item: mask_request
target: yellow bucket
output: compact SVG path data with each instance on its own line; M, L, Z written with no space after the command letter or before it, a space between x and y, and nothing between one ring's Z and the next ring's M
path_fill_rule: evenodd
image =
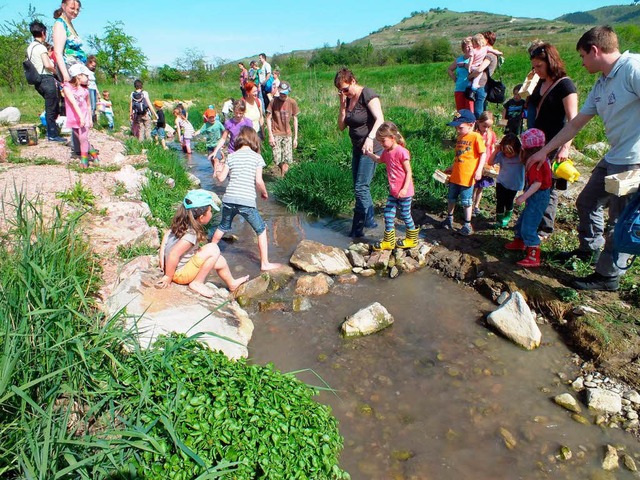
M553 170L556 177L564 179L570 182L574 182L579 178L580 174L578 170L574 166L572 160L567 160L560 163L556 162L553 163Z

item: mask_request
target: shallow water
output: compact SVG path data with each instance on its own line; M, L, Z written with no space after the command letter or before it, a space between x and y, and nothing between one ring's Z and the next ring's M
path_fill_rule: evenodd
M356 479L490 479L516 479L635 478L623 467L608 478L600 467L606 443L626 445L629 452L638 454L638 443L624 431L581 425L549 399L570 390L557 374L573 379L578 374L570 353L551 328L543 328L543 346L529 353L490 332L481 322L484 315L496 307L472 290L424 269L392 280L377 277L362 279L355 285L335 285L329 295L312 299L312 308L306 312L252 312L255 329L249 350L251 360L262 365L272 361L281 371L312 370L337 392L322 392L317 400L331 406L346 442L340 464ZM306 238L341 247L348 245L349 220L313 220L301 214L292 215L271 199L258 205L270 232L270 260L286 263L300 240ZM378 334L344 341L337 332L344 318L375 301L382 303L396 319L393 326ZM235 274L259 274L254 232L238 217L232 230L241 240L220 245ZM192 171L203 180L203 188L212 188L209 164L195 153ZM561 461L554 458L563 444L572 450L572 460ZM305 382L318 385L322 384L311 371L297 375ZM507 448L500 429L508 431L517 441L512 449ZM222 188L214 185L213 189L222 194Z

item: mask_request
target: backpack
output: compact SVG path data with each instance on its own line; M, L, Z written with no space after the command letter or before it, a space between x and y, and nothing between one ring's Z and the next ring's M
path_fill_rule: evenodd
M270 76L266 81L264 85L264 90L266 93L270 93L272 92L273 84L273 76Z
M144 95L144 92L140 92L134 91L131 96L132 100L132 110L134 114L140 115L144 115L149 109L146 99Z
M613 237L613 260L615 265L622 270L626 270L631 267L637 255L640 255L640 191L638 191L624 209L618 218L615 227ZM632 255L630 261L624 266L618 265L618 254L623 253Z
M39 84L42 80L42 76L37 70L33 64L27 51L27 56L22 65L27 83L31 85L35 85ZM33 47L30 52L33 53Z
M485 86L486 96L486 100L491 103L501 104L505 101L505 97L506 87L502 81L493 79L487 69L487 81Z

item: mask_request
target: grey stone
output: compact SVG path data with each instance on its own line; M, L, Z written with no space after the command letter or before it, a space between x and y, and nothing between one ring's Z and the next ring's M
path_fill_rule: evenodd
M268 273L262 273L262 274L242 284L233 294L242 307L247 305L254 299L262 295L268 291L270 281L270 277Z
M577 391L580 391L584 389L584 379L581 377L579 377L573 381L572 384L572 388Z
M0 123L16 124L20 121L21 113L19 109L15 107L7 107L0 111Z
M620 395L600 388L589 388L587 391L587 404L589 408L600 412L616 414L620 412L622 408L621 399Z
M145 175L143 171L137 170L131 165L124 165L119 171L114 174L114 179L122 184L126 190L124 197L135 199L140 198L141 189L148 184L149 178Z
M631 455L624 453L622 459L623 459L623 463L627 469L633 472L637 472L637 467L635 461Z
M496 301L498 305L501 305L509 298L510 294L509 292L505 291L503 291L498 297Z
M360 275L364 277L368 277L375 276L377 272L373 269L365 269L360 272Z
M348 248L349 251L353 251L357 252L363 256L368 254L370 250L370 245L366 244L367 243L359 242L361 243L357 243L351 244Z
M356 267L352 268L352 273L357 274L361 273L364 269L365 268L359 267Z
M357 275L353 274L344 274L339 276L338 275L337 282L341 284L354 284L358 282L358 279Z
M619 460L616 448L610 445L607 445L604 460L603 458L602 467L603 469L609 471L619 468Z
M639 419L638 418L639 416L637 412L633 410L629 411L628 410L627 417L631 420Z
M624 393L623 397L631 402L635 404L640 404L640 395L637 391L631 390Z
M329 284L327 280L328 276L325 274L320 273L314 276L310 275L301 276L296 283L295 293L298 295L307 296L316 296L323 295L329 292Z
M568 393L564 393L554 397L554 402L558 405L572 412L579 413L581 412L581 408L577 401L572 395Z
M337 275L350 272L352 268L348 258L341 249L321 244L321 243L309 240L302 240L298 245L289 262L299 269L311 273L316 273L320 272L335 275Z
M540 345L541 337L541 332L538 326L533 319L531 312L522 295L518 292L514 292L505 303L500 306L488 316L488 323L497 329L504 335L511 340L529 350L532 350Z
M584 383L584 387L589 388L597 388L598 383L591 381L585 381Z
M311 302L307 297L297 296L295 298L294 296L292 307L293 311L297 312L301 312L306 311L311 309Z
M393 279L398 277L400 273L400 272L397 266L393 266L389 271L389 277Z
M419 267L419 263L414 259L408 256L404 258L403 257L401 267L402 271L407 272L412 272L416 271Z
M269 290L274 291L278 290L284 287L292 280L295 275L295 272L293 268L287 265L283 265L276 269L268 271L269 281Z
M376 302L360 310L351 316L347 317L341 328L342 332L345 337L350 337L368 335L379 331L393 324L395 319L389 313L384 306Z
M365 264L365 259L363 255L357 251L353 250L348 250L347 252L347 256L350 262L353 267L364 267L366 263Z

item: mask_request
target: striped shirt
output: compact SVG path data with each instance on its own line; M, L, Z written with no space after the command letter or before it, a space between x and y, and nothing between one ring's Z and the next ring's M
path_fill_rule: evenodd
M256 200L256 171L266 166L265 162L261 155L246 147L244 147L229 155L227 162L229 169L229 183L222 200L225 203L229 203L251 207L257 207Z

